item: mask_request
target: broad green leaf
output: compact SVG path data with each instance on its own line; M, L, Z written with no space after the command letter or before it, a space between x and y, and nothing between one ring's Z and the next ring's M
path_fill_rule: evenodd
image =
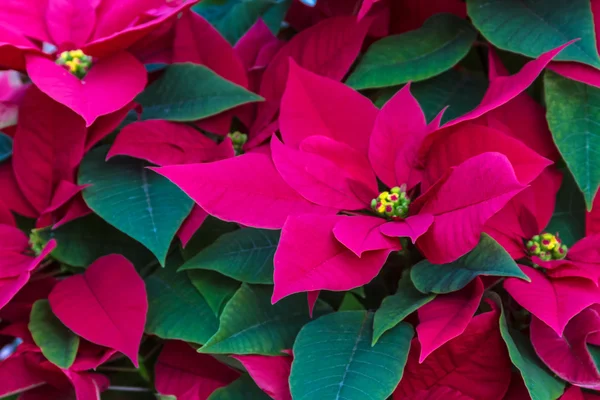
M268 395L259 388L249 375L245 374L229 385L215 390L208 398L208 400L267 400L271 399Z
M285 14L291 3L291 0L204 0L193 7L194 11L201 15L213 25L231 44L235 44L252 26L261 17L274 35L278 33Z
M398 290L394 295L386 297L383 301L380 308L376 312L374 316L373 331L373 344L374 346L383 334L396 326L412 313L435 298L436 294L424 294L415 288L409 276L407 276L400 280Z
M77 267L87 267L95 260L105 255L112 254L122 254L138 268L147 264L156 258L143 245L110 225L93 213L92 215L76 219L55 229L47 228L33 231L45 242L56 238L57 246L52 255L55 259L70 266Z
M272 355L279 355L282 350L291 348L295 338L300 329L310 320L306 299L306 295L296 295L285 298L275 304L271 304L272 286L251 286L244 283L226 305L220 317L219 329L199 351L205 353L257 354ZM319 300L315 306L313 316L319 316L331 311L330 307Z
M190 270L187 273L190 280L212 309L216 316L220 315L225 305L231 298L239 288L241 283L216 272L207 270Z
M442 124L461 116L474 109L481 102L489 84L481 72L451 69L436 77L421 82L417 82L411 85L411 91L421 106L429 123L446 107L449 106L443 114ZM383 89L375 103L380 108L394 95L401 89L397 87Z
M459 62L468 52L477 35L477 33L467 21L451 14L437 14L427 20L421 28L403 34L390 36L380 40L371 45L347 81L348 85L356 89L362 89L388 87L412 81L421 81L435 76L449 69Z
M503 308L500 318L500 331L503 339L507 346L510 358L515 367L519 370L521 374L532 400L554 400L559 398L562 394L565 386L564 382L553 375L543 364L537 356L529 340L520 332L509 328Z
M544 1L532 0L467 0L468 14L476 28L496 47L534 58L571 40L581 38L558 54L555 60L576 61L600 67L600 59L596 47L593 18L589 0L548 0Z
M75 360L80 342L79 336L68 329L53 313L48 300L39 300L34 303L32 308L28 327L35 343L41 350L43 355L52 363L63 369L69 368Z
M552 233L558 233L562 242L570 247L585 236L585 216L586 206L582 193L578 190L577 185L569 171L564 171L562 185L557 195L555 209L551 220L545 230Z
M212 270L239 281L254 284L273 284L273 257L279 241L280 231L248 228L244 228L221 236L216 241L189 260L181 267L179 271L198 269Z
M365 310L365 309L364 305L360 302L354 294L350 292L345 293L345 294L341 304L338 310L339 311L348 311L361 310Z
M410 276L416 288L423 293L432 293L441 294L454 292L463 288L479 275L490 276L513 277L529 280L505 249L492 238L486 234L482 234L479 244L472 251L453 262L446 264L433 264L425 259L413 266Z
M159 270L145 280L149 305L146 326L146 332L164 339L182 340L203 345L218 330L218 320L210 306L190 281L186 273L176 273L176 265Z
M373 314L365 311L348 311L334 313L324 316L306 325L300 332L293 348L294 358L289 382L293 399L345 400L385 400L391 395L402 377L414 331L408 323L401 323L386 333L376 345L371 347Z
M103 146L89 152L80 165L78 184L83 185L91 185L83 190L83 197L87 205L104 220L141 243L153 253L164 267L168 250L177 231L191 210L193 201L175 185L165 178L148 169L146 162L128 157L116 157L107 162L105 160L108 148Z
M13 149L13 141L11 137L1 132L0 133L0 162L2 162L6 160L11 157Z
M547 119L555 144L563 157L577 184L584 195L588 210L591 210L593 199L600 185L600 131L600 89L582 83L567 79L548 70L545 76L545 98L547 109Z
M161 77L146 88L136 99L143 109L141 118L145 120L152 119L160 119L172 121L194 121L215 115L240 105L263 100L259 96L238 85L224 79L211 70L204 66L188 63L169 65Z
M192 237L182 251L183 257L185 260L189 260L205 248L211 244L222 235L239 229L238 224L223 221L209 215L201 226Z

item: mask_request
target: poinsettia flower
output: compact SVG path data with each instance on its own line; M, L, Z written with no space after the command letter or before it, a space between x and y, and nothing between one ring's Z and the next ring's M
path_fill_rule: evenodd
M553 329L537 318L533 316L530 328L531 341L538 356L557 376L574 385L585 388L594 389L600 388L600 373L587 347L591 335L600 333L600 316L594 308L589 308L584 310L572 319L567 325L562 335L558 335Z
M394 394L394 399L411 400L433 398L459 400L501 400L508 389L511 378L511 364L506 347L501 337L498 323L500 314L495 306L492 311L477 315L472 319L463 333L433 352L423 363L419 363L420 343L413 339L403 376Z
M160 1L142 2L127 0L125 5L117 5L111 0L86 0L78 2L76 6L68 2L52 0L41 6L37 0L16 1L10 0L11 5L6 5L0 13L0 22L4 28L19 32L25 37L52 44L57 48L56 53L48 54L13 33L2 37L1 47L9 47L11 51L0 56L0 65L27 72L32 81L41 91L83 117L86 126L90 126L99 117L116 111L124 107L142 91L147 81L145 67L126 50L137 41L143 38L163 23L189 8L194 2L187 3ZM173 5L160 8L160 13L149 13L152 9L164 5Z

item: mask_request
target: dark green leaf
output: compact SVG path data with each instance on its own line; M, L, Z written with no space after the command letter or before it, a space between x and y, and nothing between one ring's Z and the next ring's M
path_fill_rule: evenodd
M504 310L502 310L500 321L500 331L503 339L507 346L510 358L515 366L520 372L530 395L533 400L554 400L559 398L562 394L565 386L564 382L554 376L543 364L537 356L529 340L522 334L518 331L509 328L507 322Z
M556 58L558 60L582 62L593 66L600 67L600 59L596 47L593 18L589 0L548 0L544 1L530 0L467 0L468 13L475 27L493 44L499 48L528 56L534 58L571 40L582 38L562 51Z
M240 282L232 279L213 271L205 270L190 270L187 273L191 282L205 299L217 317L220 315L225 305L240 287Z
M160 270L146 279L146 288L148 295L149 306L146 325L146 332L165 339L182 340L203 345L217 331L218 321L213 311L207 302L191 283L186 273L177 273L175 265Z
M215 391L209 396L208 400L267 400L272 399L256 385L249 375L245 374L232 383L225 387L220 388Z
M43 355L51 362L61 368L66 369L72 365L76 357L80 341L79 337L65 326L62 323L53 313L48 300L39 300L34 303L32 308L28 327L34 341L41 350Z
M195 256L199 252L211 244L222 235L239 229L238 224L223 221L209 215L196 233L191 238L182 252L184 259L188 260Z
M376 312L374 317L373 332L373 340L372 344L374 345L384 333L396 326L408 316L422 306L430 302L435 298L435 294L423 294L415 288L409 276L400 280L398 289L395 295L386 297L383 301L380 308Z
M240 105L263 100L262 98L240 86L224 79L211 70L204 66L188 63L181 63L167 67L162 77L151 84L135 99L143 108L142 119L160 119L174 121L194 121L215 115Z
M346 311L365 310L365 309L364 305L360 302L354 294L350 292L345 293L345 294L341 304L338 310L339 311Z
M594 197L600 185L600 134L600 89L582 83L567 79L555 73L548 71L545 76L545 97L547 108L547 118L554 142L563 157L577 184L584 195L588 210L591 210Z
M226 305L221 315L219 330L199 351L205 353L257 354L272 355L279 355L281 351L291 347L298 332L310 319L307 306L306 295L298 295L287 297L271 305L272 286L251 286L244 283ZM332 310L322 302L318 301L314 310L314 316L322 315Z
M585 216L586 206L582 193L578 190L577 185L569 171L564 171L562 185L557 195L555 209L551 220L545 230L552 233L558 233L562 242L570 247L585 236Z
M72 267L87 267L95 260L105 255L112 254L122 254L138 268L142 267L156 258L140 243L110 225L93 213L88 216L74 220L53 230L49 228L40 229L35 232L42 240L46 242L54 238L57 242L57 248L51 253L55 259Z
M11 137L1 132L0 133L0 162L4 161L11 157L13 149L13 141Z
M449 106L442 117L442 124L461 116L474 109L482 100L488 86L488 82L482 73L473 71L452 69L436 77L421 82L417 82L411 85L411 91L421 106L429 123L446 107ZM380 108L394 95L401 89L394 87L385 89L379 94L375 103Z
M274 35L278 33L283 19L291 3L291 0L204 0L194 6L193 10L200 14L214 26L231 44L235 44L258 19L262 18Z
M414 331L408 323L401 323L386 333L375 346L371 346L373 314L363 311L347 311L326 315L306 325L300 332L293 348L294 357L290 379L291 394L294 399L309 399L332 400L338 399L355 400L385 400L391 395L402 377Z
M416 288L423 293L432 293L441 294L454 292L463 288L479 275L490 276L513 277L529 280L505 249L492 238L486 234L482 234L480 241L476 248L464 256L449 264L433 264L425 259L418 263L411 269L411 278Z
M107 162L104 161L107 153L108 147L100 147L89 152L82 162L79 172L79 185L91 185L83 190L83 197L87 205L97 214L107 222L146 246L157 258L164 265L169 247L177 231L191 210L193 202L187 195L167 179L148 169L146 163L140 160L126 157L116 157Z
M244 228L221 236L214 243L203 250L184 264L179 270L186 270L201 269L212 270L242 282L257 284L273 284L273 257L279 241L280 231L248 228Z
M351 76L347 79L347 84L356 89L362 89L388 87L412 81L419 81L427 79L446 71L459 62L468 52L478 34L466 20L450 14L437 14L427 20L421 28L399 35L389 36L378 41L371 45Z

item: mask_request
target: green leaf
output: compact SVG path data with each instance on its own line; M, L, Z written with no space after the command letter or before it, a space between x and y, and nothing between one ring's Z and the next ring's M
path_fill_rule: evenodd
M189 260L205 248L211 244L222 235L239 229L238 224L222 221L212 216L208 216L202 225L194 234L187 244L187 246L181 251L185 260Z
M356 89L362 89L388 87L412 81L420 81L430 78L448 70L460 61L468 52L477 35L477 33L469 23L463 19L450 14L436 14L427 20L421 28L403 34L390 36L380 40L371 45L347 81L348 85Z
M83 197L87 205L104 220L141 243L153 253L164 267L168 250L177 231L191 210L193 201L175 185L165 178L148 169L146 162L128 157L116 157L107 162L104 161L109 147L103 146L89 152L80 165L78 184L83 185L91 185L83 190Z
M187 273L191 282L206 301L214 312L216 316L220 315L225 305L233 296L239 288L241 283L216 272L207 270L190 270Z
M270 400L271 398L256 385L249 375L245 374L229 385L215 390L208 398L208 400L245 400L249 399L256 400Z
M585 236L585 217L586 207L584 198L582 194L578 189L573 177L569 171L564 171L562 185L557 195L555 209L551 220L545 231L553 233L558 233L562 242L570 247Z
M408 323L401 323L386 333L375 346L371 346L373 314L363 311L347 311L326 315L306 325L300 332L293 348L294 358L289 382L293 399L348 400L385 400L391 395L402 377L414 331Z
M578 38L582 38L565 49L554 59L566 61L576 61L600 67L600 59L596 47L593 18L589 0L548 0L544 1L530 0L467 0L468 14L476 28L496 47L534 58L567 42Z
M514 277L529 281L529 279L521 270L505 249L492 238L484 233L475 249L453 262L446 264L433 264L425 259L413 266L410 276L416 288L423 293L432 293L441 294L454 292L463 288L479 275L489 276Z
M555 377L543 364L537 356L529 340L522 334L518 331L509 328L503 308L500 318L500 331L503 339L507 346L510 358L515 367L520 371L524 381L532 400L553 400L557 399L562 395L565 385L563 381Z
M11 137L1 132L0 133L0 162L2 162L6 160L11 157L13 150L13 141Z
M418 101L423 110L428 122L432 121L445 107L449 106L442 117L442 124L459 117L474 109L482 100L488 86L487 80L481 72L452 69L436 77L421 82L417 82L411 85L411 92ZM401 89L397 87L383 89L375 102L376 106L381 107Z
M347 292L344 296L341 304L338 310L339 311L346 311L365 310L364 306L357 298L353 293Z
M305 295L296 295L285 298L273 305L271 304L272 286L251 286L244 283L226 305L221 315L219 329L199 351L203 353L258 354L271 355L279 355L281 351L291 347L298 332L310 319ZM315 307L313 315L318 317L332 310L324 302L318 301Z
M436 294L424 294L416 289L409 276L400 279L398 290L394 295L386 297L383 301L380 308L376 312L374 318L373 331L373 344L374 346L383 334L396 326L408 316L422 306L430 302L435 298Z
M547 119L555 144L563 157L577 184L584 195L588 210L591 210L594 197L600 185L600 133L600 89L582 83L567 79L548 70L545 75L545 99L547 107Z
M52 363L63 369L69 368L75 360L77 353L80 341L79 337L65 326L62 323L53 313L48 300L39 300L34 303L32 308L28 327L35 343L41 350L43 355Z
M135 100L143 107L141 119L145 120L152 119L160 119L172 121L194 121L215 115L240 105L263 100L261 97L236 84L224 79L211 70L204 66L188 63L169 65L161 77L146 88Z
M52 252L52 256L57 260L72 267L86 267L100 257L110 254L122 254L138 268L149 263L156 258L142 245L138 242L107 223L95 214L76 219L55 229L47 228L34 231L45 243L54 238L57 242L57 247Z
M193 10L200 14L214 26L231 44L235 44L254 24L261 17L274 35L278 33L285 14L291 3L291 0L204 0L193 7Z
M218 330L218 321L213 311L207 302L190 281L186 273L177 273L175 265L159 270L145 280L149 305L146 326L146 332L164 339L182 340L203 345Z
M280 231L267 230L263 229L244 228L221 236L211 245L186 262L179 270L203 269L215 271L239 281L254 284L273 284L273 257L279 241Z

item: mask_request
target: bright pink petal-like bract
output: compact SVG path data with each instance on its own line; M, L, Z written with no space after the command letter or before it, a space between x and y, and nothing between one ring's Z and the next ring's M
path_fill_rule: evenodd
M418 309L419 323L416 328L421 350L419 358L420 364L432 353L450 340L462 334L469 324L480 304L484 289L483 282L478 278L464 288L456 292L447 294L439 295L432 301Z
M294 61L290 60L289 73L285 91L281 103L281 109L279 121L283 141L289 146L298 147L303 140L311 135L326 136L339 142L345 143L366 157L368 149L370 136L377 113L377 109L369 99L345 85L333 79L321 76L300 67Z
M594 309L586 309L576 316L570 321L561 337L550 327L537 318L533 317L530 327L531 342L538 356L556 375L570 383L581 387L596 388L600 387L600 376L593 359L587 348L587 339L590 334L600 332L600 317Z
M72 276L58 283L48 297L53 312L67 327L80 336L91 342L123 352L137 367L138 363L138 352L146 320L148 304L144 281L140 277L132 264L124 256L112 254L98 259L82 274Z
M31 87L26 94L20 112L21 117L18 126L14 142L13 168L19 186L29 202L40 213L44 212L51 204L54 189L61 180L73 182L75 178L75 170L83 158L86 133L84 121L72 111L48 97L35 87Z
M378 217L366 216L342 216L333 228L333 233L336 239L360 258L365 251L380 250L398 246L399 240L395 238L384 236L380 231L381 226L387 222L386 220Z
M587 279L575 278L550 278L533 268L521 265L522 269L530 279L531 283L520 279L510 278L505 280L504 287L515 300L523 307L554 330L558 335L562 335L567 323L576 315L589 306L600 302L600 290L597 285Z
M70 73L66 69L43 57L37 56L27 56L27 71L31 79L40 90L58 102L66 106L82 117L85 121L87 126L91 126L98 117L115 112L130 103L144 88L147 81L146 70L142 64L130 54L124 51L99 60L81 80Z
M447 179L442 179L417 200L422 206L418 213L434 214L434 222L429 230L417 240L417 244L428 260L437 264L444 264L455 260L474 248L478 243L485 224L489 218L499 211L517 194L526 187L519 182L507 157L499 153L482 153L465 161L450 172Z
M266 101L258 105L258 112L257 119L252 128L253 133L260 130L268 125L277 113L287 80L289 60L291 58L308 71L340 81L346 74L359 53L368 29L368 23L359 23L354 16L330 18L325 20L301 32L279 50L264 73L259 93Z
M275 270L274 275L275 286L272 298L273 304L282 298L295 293L322 290L342 291L352 289L363 285L369 282L378 274L391 251L400 249L399 243L395 246L387 249L365 252L360 259L336 239L333 233L333 228L344 216L334 216L308 215L292 216L288 218L283 228L281 238L274 259Z
M156 169L156 172L166 177L182 189L201 207L210 214L226 221L234 221L248 226L272 229L280 229L288 216L309 213L332 213L332 209L322 207L307 201L286 184L274 167L269 154L253 152L236 157L212 163L170 166Z
M417 152L428 132L425 116L419 104L410 91L410 84L407 84L386 103L378 113L370 140L369 151L369 159L378 177L389 187L399 186L406 183L410 187L419 182L420 178L417 174L416 167Z
M223 146L212 141L190 126L184 124L159 120L139 121L131 124L122 129L107 155L107 160L117 155L125 155L146 160L156 165L163 166L204 162L233 157L234 153L232 146Z
M274 400L292 400L289 385L289 377L293 358L287 355L275 356L251 355L239 355L232 357L241 362L257 385Z

